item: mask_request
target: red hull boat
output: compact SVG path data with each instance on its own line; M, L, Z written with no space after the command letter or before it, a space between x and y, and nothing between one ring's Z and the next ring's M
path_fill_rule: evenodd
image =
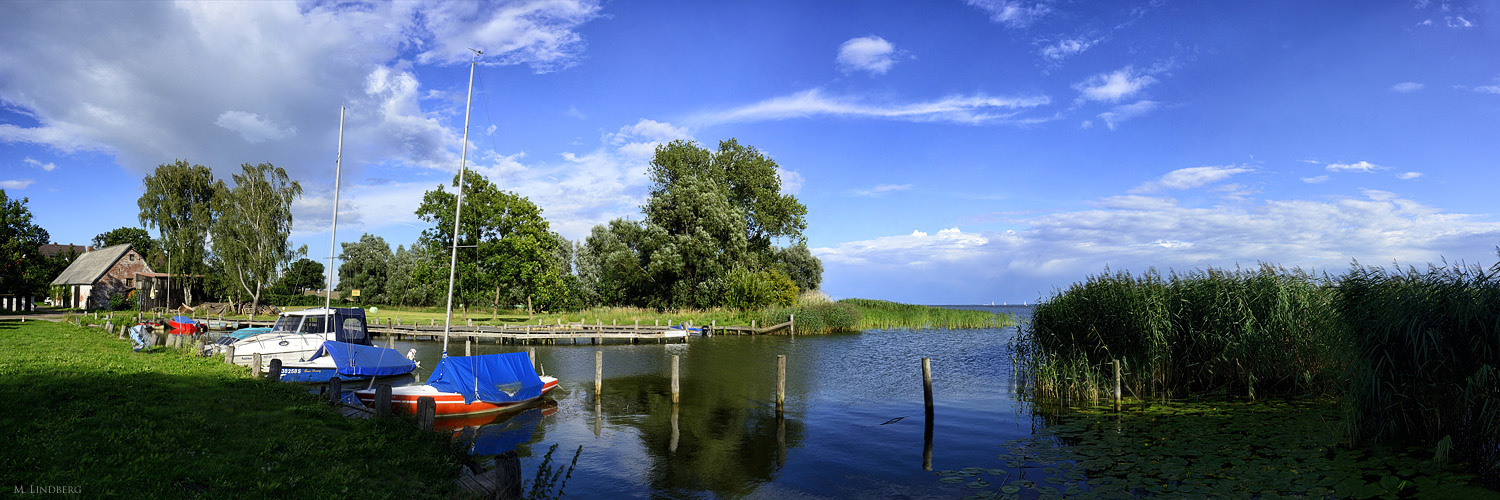
M542 375L540 378L544 384L538 397L512 402L494 403L477 400L466 403L463 394L441 391L429 385L421 385L393 387L391 400L393 413L415 414L419 397L433 397L436 403L435 417L454 417L480 414L510 409L534 402L558 386L557 378ZM374 408L375 403L375 389L365 389L353 392L365 406Z

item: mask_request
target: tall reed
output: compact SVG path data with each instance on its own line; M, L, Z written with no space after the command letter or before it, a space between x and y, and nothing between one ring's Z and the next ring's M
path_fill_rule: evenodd
M1500 379L1496 372L1500 357L1500 265L1487 272L1477 265L1430 266L1427 271L1355 267L1342 280L1338 288L1338 301L1344 320L1356 334L1348 397L1350 404L1349 423L1352 439L1380 442L1395 441L1413 442L1430 446L1443 442L1451 443L1453 455L1477 465L1493 479L1500 456Z
M1008 315L987 311L954 309L941 307L906 304L880 300L849 298L837 302L859 308L862 318L857 327L861 329L962 329L1000 327L1014 324L1014 320Z
M1127 396L1222 394L1258 397L1334 391L1344 366L1348 342L1333 306L1333 294L1327 280L1295 269L1264 265L1254 270L1211 269L1163 277L1153 270L1138 276L1124 273L1094 275L1038 305L1017 342L1018 359L1028 372L1028 383L1037 397L1090 400L1112 391L1113 369L1107 364L1117 359L1122 365Z

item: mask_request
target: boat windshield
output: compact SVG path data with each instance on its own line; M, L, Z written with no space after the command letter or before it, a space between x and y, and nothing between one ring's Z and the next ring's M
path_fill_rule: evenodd
M323 316L306 316L301 325L299 332L304 333L314 333L319 334L326 333L330 331L325 327L327 318Z
M294 332L298 331L299 324L303 318L300 316L295 316L285 315L278 318L273 328L273 331L286 332Z

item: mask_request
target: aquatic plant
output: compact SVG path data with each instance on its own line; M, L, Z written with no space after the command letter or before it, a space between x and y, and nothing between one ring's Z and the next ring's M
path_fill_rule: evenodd
M1002 327L1014 324L1014 320L1011 316L988 311L956 309L942 307L906 304L880 300L849 298L836 302L857 307L861 314L858 329L958 329Z

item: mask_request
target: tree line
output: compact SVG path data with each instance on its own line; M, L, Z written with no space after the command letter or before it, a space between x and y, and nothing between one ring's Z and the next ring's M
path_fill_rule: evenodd
M559 311L602 305L665 309L722 307L748 309L793 304L799 293L820 286L822 266L805 245L806 207L783 190L775 161L756 149L730 139L711 151L694 142L676 141L657 148L648 169L651 186L639 220L620 218L595 227L583 242L574 242L552 231L542 209L520 194L503 190L475 171L464 174L464 208L459 225L454 302L470 308ZM292 225L291 205L303 193L300 184L269 163L243 165L230 184L215 178L210 168L181 160L161 165L142 180L146 190L138 201L140 227L122 227L97 235L92 243L99 247L129 243L159 271L204 277L201 290L216 300L260 304L266 297L292 295L324 288L324 264L306 257L306 246L293 248L289 238ZM414 214L430 225L413 244L392 247L383 238L368 234L340 245L338 292L357 303L408 306L441 306L447 298L449 256L453 245L455 190L460 180L456 174L451 182L427 191ZM45 266L34 250L47 240L47 232L31 224L24 200L8 200L0 190L6 262L0 262L0 283L16 291L42 290L72 259L63 256ZM180 280L178 294L190 294L191 280ZM33 262L26 274L13 262Z

